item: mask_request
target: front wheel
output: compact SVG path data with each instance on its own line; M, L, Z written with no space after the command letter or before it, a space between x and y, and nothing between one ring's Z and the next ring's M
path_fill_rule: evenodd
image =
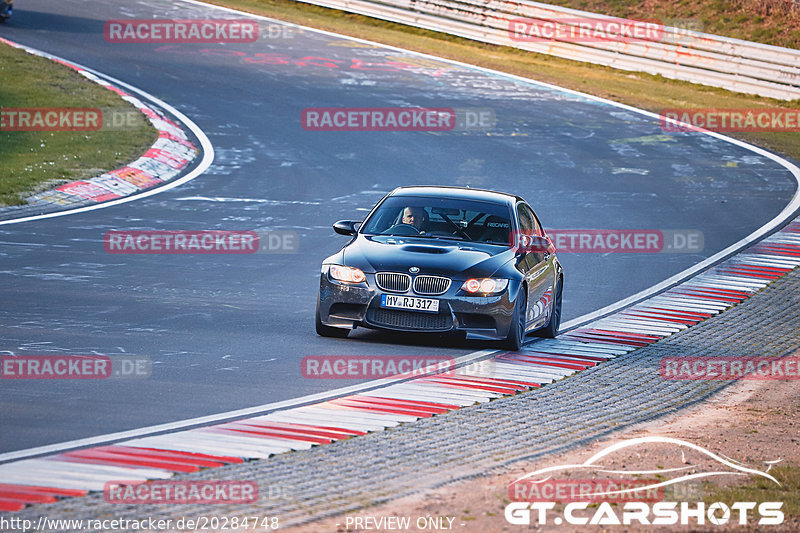
M547 326L536 331L535 335L540 337L549 338L555 338L557 334L560 325L562 305L562 294L563 290L561 278L556 282L555 296L553 301L550 320Z
M520 349L523 344L525 333L526 311L527 296L524 285L522 286L518 295L512 318L512 323L505 341L504 342L504 347L509 350L516 351Z

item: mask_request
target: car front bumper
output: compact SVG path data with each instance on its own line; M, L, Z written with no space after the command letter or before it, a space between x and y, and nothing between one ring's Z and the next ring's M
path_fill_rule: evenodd
M461 331L466 333L468 338L499 340L506 338L510 329L515 303L509 296L517 293L518 285L512 281L503 293L490 296L474 296L465 294L460 288L463 282L453 279L449 289L442 295L432 296L417 294L411 289L404 293L384 291L377 286L374 274L366 274L366 282L357 284L338 282L329 278L327 269L323 267L320 279L318 312L320 320L324 325L349 329L357 327L412 332L438 332ZM434 299L439 301L439 313L382 308L380 304L382 294Z

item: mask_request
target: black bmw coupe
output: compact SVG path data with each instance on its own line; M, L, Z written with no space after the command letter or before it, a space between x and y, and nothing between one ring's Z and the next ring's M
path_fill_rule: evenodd
M525 200L515 195L472 188L416 186L398 188L387 195L373 208L363 222L339 221L333 225L335 232L352 238L341 250L323 261L316 315L316 331L321 336L344 337L355 327L417 332L438 332L461 331L469 338L505 341L505 348L518 350L528 333L554 338L560 323L563 286L563 271L551 242L543 230L538 218Z

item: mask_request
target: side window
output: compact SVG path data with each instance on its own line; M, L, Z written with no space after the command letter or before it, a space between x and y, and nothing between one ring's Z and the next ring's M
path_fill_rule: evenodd
M529 206L523 204L523 210L527 212L529 216L532 221L533 227L533 233L540 236L544 235L543 231L537 217L530 208Z
M520 228L520 233L530 235L534 228L534 223L531 217L529 212L523 204L517 204L517 215L519 220Z

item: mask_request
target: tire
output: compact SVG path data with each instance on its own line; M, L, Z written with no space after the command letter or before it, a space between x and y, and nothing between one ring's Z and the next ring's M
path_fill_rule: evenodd
M534 334L539 337L550 338L556 338L560 325L562 305L563 281L560 277L556 284L555 297L553 301L553 307L550 319L548 325L536 331Z
M320 319L319 310L317 308L315 324L316 333L320 336L325 337L342 338L346 338L350 331L350 329L333 327L329 326L323 324Z
M527 305L527 294L524 286L522 286L518 295L512 317L512 323L505 341L504 342L504 348L513 351L519 350L523 344L525 335L524 331Z

